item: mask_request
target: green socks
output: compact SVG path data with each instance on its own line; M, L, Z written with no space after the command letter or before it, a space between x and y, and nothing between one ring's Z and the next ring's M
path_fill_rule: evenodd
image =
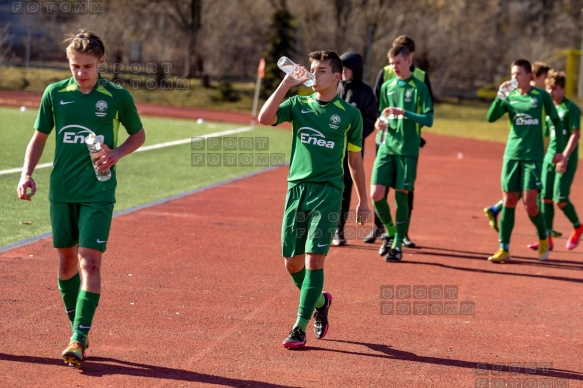
M62 299L64 303L65 309L71 324L71 328L73 328L73 324L75 317L76 305L80 287L80 276L78 272L74 276L67 280L58 279L58 288L61 293Z
M544 203L543 201L541 208L540 208L543 214L544 219L547 231L552 231L553 227L554 213L554 204L553 202L549 203Z
M406 235L408 227L409 221L409 211L408 194L400 191L395 191L396 213L396 232L395 239L393 244L393 248L401 248L403 240Z
M574 205L569 201L568 200L566 206L562 207L561 209L570 222L573 224L574 228L578 228L580 226L580 222L576 211Z
M511 234L514 226L515 220L515 208L502 207L500 219L499 231L500 247L508 252Z
M383 198L377 202L374 202L374 208L377 215L385 227L386 233L387 236L391 237L395 235L395 231L396 229L391 216L390 210L387 199Z
M84 290L80 290L79 293L76 306L76 313L73 328L73 336L71 337L71 341L79 341L85 346L87 336L91 327L92 321L100 298L100 294L92 293Z
M531 221L535 226L536 227L539 240L543 240L547 238L547 229L546 227L544 218L540 210L535 216L530 216L529 214L529 217Z
M301 290L305 275L306 271L305 267L303 267L300 271L293 274L291 274L291 276L295 285Z
M294 327L300 327L305 333L308 324L311 318L319 298L325 298L322 294L324 279L324 273L323 269L313 270L306 269L304 279L300 293L300 299L298 311L298 317Z
M303 268L299 272L292 274L291 274L293 281L297 288L301 290L304 280L306 271L305 267ZM325 303L326 299L322 293L318 299L315 307L318 308L322 307Z

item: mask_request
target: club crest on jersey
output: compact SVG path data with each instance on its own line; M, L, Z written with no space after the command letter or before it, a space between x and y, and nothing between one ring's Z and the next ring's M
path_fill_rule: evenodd
M410 90L406 90L405 94L404 98L405 96L405 102L410 102L412 98L413 92Z
M330 117L330 120L332 124L330 124L330 128L334 129L338 129L339 128L338 124L340 124L341 120L340 116L336 114L335 114Z
M333 149L335 145L335 142L327 140L324 135L320 132L312 128L308 127L302 127L297 131L300 137L300 141L305 144L312 144L320 147L324 147L328 148Z
M96 110L99 112L95 112L96 116L101 117L105 117L107 113L105 111L107 110L108 106L107 102L103 100L99 100L96 104Z
M536 108L538 104L538 100L536 98L532 98L531 101L531 108Z
M517 114L514 118L515 123L517 126L528 125L537 125L539 124L539 120L529 115L524 113L519 113L521 114Z

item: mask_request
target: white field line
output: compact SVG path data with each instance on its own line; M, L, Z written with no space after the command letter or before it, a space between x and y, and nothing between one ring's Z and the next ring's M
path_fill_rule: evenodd
M140 152L163 148L168 147L190 143L192 140L192 138L187 138L179 140L161 143L141 147L134 152ZM198 138L205 137L203 138L218 137L251 131L254 127L247 127L243 127L217 132L206 134L202 134L199 136L194 136L193 138ZM15 168L3 170L0 170L0 175L12 174L13 173L18 173L22 171L22 167L18 167L20 168ZM52 162L50 163L46 163L40 164L36 166L35 170L52 166Z

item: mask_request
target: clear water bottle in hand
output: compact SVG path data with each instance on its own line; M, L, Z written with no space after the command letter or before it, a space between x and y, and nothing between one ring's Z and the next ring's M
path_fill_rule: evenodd
M105 171L98 171L96 163L103 155L103 142L94 133L90 133L86 138L85 142L87 146L90 153L91 160L93 164L97 179L100 181L108 181L111 177L111 172L110 168Z
M278 60L277 64L279 68L287 74L292 73L292 75L295 79L299 79L293 75L296 68L297 64L295 64L292 60L285 56L283 56ZM314 75L310 72L307 73L310 75L310 79L304 82L304 86L310 87L314 85L315 81Z
M498 92L498 98L502 100L506 99L518 86L518 84L517 80L513 79L509 80L511 81L507 81L506 85L500 88Z

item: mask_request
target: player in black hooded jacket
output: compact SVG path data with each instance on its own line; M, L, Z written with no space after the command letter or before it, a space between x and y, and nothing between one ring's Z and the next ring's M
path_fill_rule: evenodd
M363 142L362 153L364 157L364 139L374 131L374 124L378 116L377 101L373 91L371 87L363 82L363 60L360 54L353 52L346 52L340 56L343 66L342 80L338 85L338 95L344 100L360 110L363 118ZM341 213L339 217L338 227L332 242L336 246L346 245L346 240L344 232L344 226L348 217L353 183L349 171L346 157L344 160L344 190L342 201ZM356 232L353 237L356 238Z

